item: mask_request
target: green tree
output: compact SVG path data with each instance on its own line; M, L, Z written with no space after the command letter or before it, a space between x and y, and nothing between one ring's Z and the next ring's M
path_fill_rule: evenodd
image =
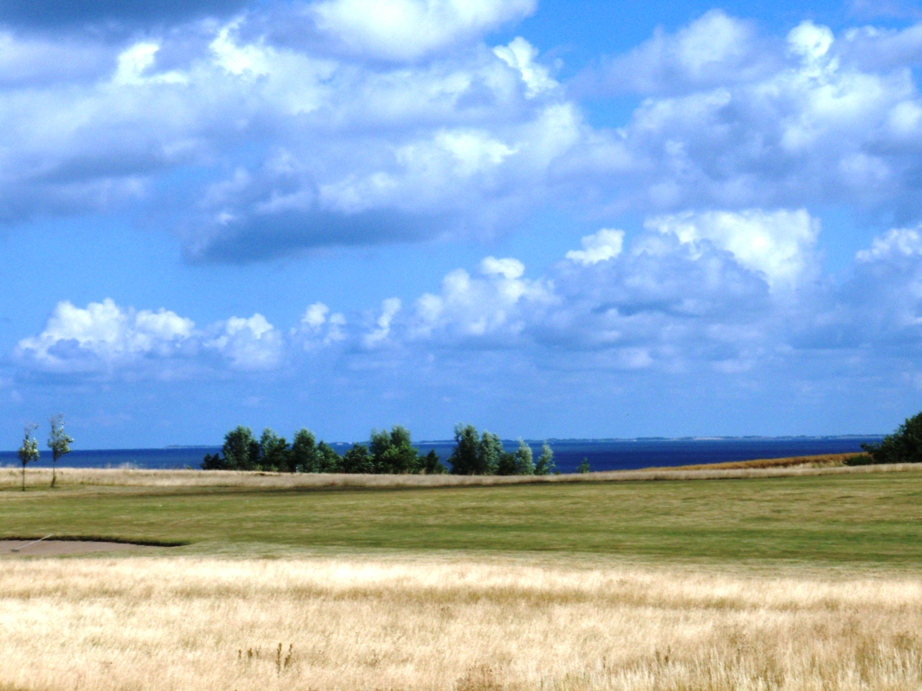
M484 431L482 435L478 452L478 465L476 474L481 475L493 475L497 473L501 459L504 453L501 441L497 435Z
M478 456L480 445L478 431L472 424L463 425L459 423L455 427L454 431L455 445L451 455L448 460L451 465L451 473L458 475L471 475L476 474L478 466Z
M535 465L533 459L533 453L531 448L521 439L519 439L519 444L515 454L515 458L516 474L523 475L535 475Z
M545 441L542 447L542 452L538 459L535 468L535 475L548 475L556 472L556 466L553 457L553 451Z
M22 491L25 491L25 473L27 464L38 460L40 456L38 449L38 441L32 434L39 426L35 423L27 423L24 428L24 437L22 445L18 451L18 455L22 464Z
M292 455L286 439L275 434L268 426L263 432L260 439L260 458L259 465L265 470L287 472L293 471L292 464Z
M228 470L228 465L226 461L220 454L216 453L217 454L206 454L201 465L202 470Z
M384 457L391 447L391 437L386 429L378 430L373 428L370 434L368 447L372 460L373 472L377 474L387 473L388 471L384 466Z
M330 445L323 441L318 444L317 450L320 459L319 466L319 472L328 473L339 473L342 469L342 459Z
M254 438L251 428L239 426L237 428L227 433L222 450L228 469L235 470L254 470L259 462L260 452L260 443Z
M509 452L500 453L496 468L496 474L503 476L516 475L517 471L516 454Z
M914 416L905 420L894 433L887 435L879 444L862 444L862 449L870 455L874 464L887 463L913 463L922 462L922 411Z
M588 458L584 458L583 460L577 468L577 472L581 474L588 474L590 471L590 465L588 461Z
M315 473L320 471L321 461L321 456L318 450L314 434L303 427L295 433L292 445L292 462L298 472L309 473Z
M497 435L484 431L478 438L478 430L472 425L457 424L455 428L455 446L451 455L448 460L452 466L451 473L462 475L493 475L500 471L502 462L502 469L505 473L513 464L514 459L504 458L504 452L501 441Z
M49 419L51 430L47 445L52 450L53 468L53 473L50 487L54 489L56 482L56 462L64 455L71 452L70 445L74 441L73 438L66 434L65 429L63 414L58 414Z
M369 474L374 472L374 461L369 449L366 445L360 443L356 443L345 453L342 459L341 468L342 472L346 473L361 474Z
M444 474L448 471L443 464L442 464L438 455L434 450L430 450L424 457L420 459L421 467L421 472L422 472L428 475L439 474Z
M398 425L393 427L390 432L383 430L372 430L370 437L369 449L373 458L375 472L389 474L400 474L415 473L419 471L420 463L418 450L412 444L410 432L404 427Z

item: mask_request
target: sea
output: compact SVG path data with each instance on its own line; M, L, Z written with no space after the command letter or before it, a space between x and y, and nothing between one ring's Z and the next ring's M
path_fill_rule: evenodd
M591 471L621 470L701 464L838 453L861 453L861 444L880 442L882 436L865 436L783 437L755 437L600 439L548 439L547 443L553 451L557 470L563 473L574 473L583 460L587 460ZM218 453L221 447L203 446L173 446L164 448L87 450L77 448L59 460L58 467L88 468L199 469L204 455ZM423 455L433 449L446 464L453 447L453 441L420 441L416 445ZM0 451L0 466L20 466L17 453ZM537 459L544 441L527 441ZM332 443L333 448L341 455L351 447L352 443ZM51 466L50 454L45 451L35 467ZM503 440L504 449L512 452L518 445L517 441Z

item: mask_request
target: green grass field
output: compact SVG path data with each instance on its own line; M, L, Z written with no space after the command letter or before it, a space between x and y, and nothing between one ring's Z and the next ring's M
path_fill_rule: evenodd
M610 482L453 488L284 490L235 488L177 488L64 486L53 491L34 489L24 493L10 489L0 492L0 538L54 535L185 542L178 552L200 554L282 554L319 549L533 553L599 555L659 562L725 563L809 562L813 564L912 567L922 565L922 473L902 472L826 476L647 482Z

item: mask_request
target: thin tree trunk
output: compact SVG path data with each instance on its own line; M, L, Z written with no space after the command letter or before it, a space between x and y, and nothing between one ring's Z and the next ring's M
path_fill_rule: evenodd
M55 487L56 477L56 457L53 457L53 474L51 483L50 487L53 488Z
M25 463L23 463L22 468L22 491L25 491L25 471L26 467Z

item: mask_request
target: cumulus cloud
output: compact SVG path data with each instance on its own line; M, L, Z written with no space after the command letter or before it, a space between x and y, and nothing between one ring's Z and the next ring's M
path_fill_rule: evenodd
M159 216L185 240L185 256L196 261L252 261L320 246L403 242L459 233L491 235L535 205L549 165L576 142L581 119L540 62L537 49L520 37L495 52L483 42L484 33L533 11L533 1L460 3L401 0L369 6L355 0L256 8L227 22L195 22L102 41L94 31L69 35L65 42L0 30L0 86L0 148L9 153L0 162L0 223L11 225L40 215L139 210ZM345 57L322 41L275 41L276 29L307 22L317 32L353 38L372 52ZM382 12L393 17L406 15L419 25L399 23L415 40L397 36L370 15ZM379 60L388 51L406 51L411 63L383 64Z
M605 229L582 239L582 249L572 250L541 276L528 278L524 264L516 258L487 256L473 272L460 267L446 274L438 291L423 294L406 308L398 297L384 300L372 315L352 321L319 301L308 306L296 324L282 331L257 312L249 318L233 317L202 328L169 310L133 310L107 300L81 308L64 301L56 307L41 334L20 340L13 357L19 369L74 374L127 373L133 376L206 376L218 369L279 371L311 362L324 351L329 363L379 358L398 368L435 351L457 358L471 352L511 352L532 365L552 359L557 367L685 373L704 370L740 374L823 354L844 366L860 359L915 358L922 338L922 231L918 227L889 229L857 254L852 274L840 280L806 281L819 225L803 211L692 213L649 219L644 231L627 240L621 231Z
M473 276L463 269L454 270L444 277L440 293L426 293L417 300L410 328L411 337L445 339L487 337L497 342L517 336L537 317L537 313L555 302L552 286L543 280L533 280L524 277L525 267L519 260L512 258L497 258L489 256L480 263L478 276Z
M853 270L847 279L832 285L820 295L804 301L797 313L787 317L793 328L789 344L796 348L838 350L872 370L895 365L901 376L914 369L913 363L919 358L922 341L922 234L918 228L896 228L887 231L874 238L868 247L856 253ZM897 376L896 371L891 371L890 377Z
M535 0L390 0L383 2L376 0L326 0L311 6L310 10L320 31L332 35L352 52L361 55L390 60L413 60L476 38L505 23L523 18L533 13L536 6Z
M914 172L922 144L922 104L909 66L922 57L921 30L850 29L836 35L829 28L805 21L784 37L762 36L752 24L714 10L673 33L658 33L634 51L607 61L605 72L620 90L648 96L620 129L594 129L585 122L574 90L556 83L536 47L520 36L501 46L487 46L486 33L535 9L531 1L461 3L402 0L370 7L358 0L260 6L223 21L198 21L102 40L92 31L67 36L67 61L56 43L31 34L0 31L0 103L0 220L7 227L40 215L119 212L150 214L183 237L185 256L192 261L252 262L316 247L417 241L452 236L490 237L513 228L535 210L552 204L602 218L628 211L643 215L672 215L689 210L795 209L836 203L871 212L886 208L909 225L922 219L922 199ZM415 31L416 41L403 39L374 18L379 11L409 17L407 26L439 26L439 31ZM307 26L303 40L278 39L280 30ZM344 52L347 36L371 52Z
M559 85L551 78L549 70L544 66L537 62L539 51L522 37L517 37L506 46L498 46L493 49L494 53L508 65L519 72L526 87L526 94L528 98L532 98Z
M305 348L313 348L319 345L329 345L346 339L345 327L347 318L341 313L331 313L329 307L321 302L316 302L308 307L302 317L298 326L292 330L292 336L303 336Z
M566 253L566 259L585 265L589 265L612 259L620 255L623 245L624 231L611 229L603 229L592 235L581 238L582 250L571 250Z
M396 315L401 309L402 303L399 298L387 298L382 303L380 316L377 318L375 328L364 336L363 341L365 347L370 348L384 343L390 335L391 331L391 325Z
M552 278L559 298L557 308L549 312L532 333L539 344L574 351L610 352L609 366L624 369L657 369L675 372L694 367L749 367L780 334L775 323L775 309L765 277L741 264L731 253L721 250L712 243L683 242L677 235L649 228L633 239L626 249L609 258L593 262L592 242L583 242L586 259L561 262L556 267Z
M229 360L235 368L246 370L271 369L279 364L283 355L284 341L279 332L259 312L248 318L232 317L221 324L217 325L217 335L204 341L204 345L217 351Z
M672 233L683 242L693 244L709 241L719 248L731 252L740 264L762 273L772 288L790 287L805 277L816 275L817 268L812 252L821 227L819 220L811 217L805 209L795 211L783 210L768 212L761 210L747 210L740 212L692 212L652 218L645 223L645 227L664 233Z
M189 352L194 332L194 322L162 308L158 311L122 309L109 298L100 303L91 303L85 308L78 308L68 301L58 303L41 334L20 340L15 351L19 357L50 371L94 370L127 364L149 357L173 357Z
M40 334L21 339L15 348L14 357L21 367L54 373L127 374L134 376L193 376L225 367L237 370L264 370L277 368L283 363L293 344L303 343L308 348L329 346L345 339L345 317L340 313L330 314L325 304L316 303L308 307L299 325L287 336L274 326L259 312L247 318L233 317L200 328L191 320L165 309L155 311L121 307L108 297L101 302L92 302L82 309L65 300L57 304Z
M779 58L771 52L767 41L761 40L751 23L729 16L721 10L712 10L671 35L658 28L653 37L626 54L605 60L600 70L583 75L577 83L578 90L592 90L596 95L600 90L616 93L633 93L652 94L745 82L766 74L778 66Z
M829 28L807 21L793 28L784 41L760 38L731 17L712 13L673 35L661 35L653 42L660 47L632 54L626 72L644 76L644 82L617 81L629 92L649 95L620 129L592 133L567 159L581 186L572 188L580 205L606 198L609 208L650 214L678 212L687 209L774 209L836 204L867 211L888 210L913 223L922 216L922 197L912 175L922 138L922 120L917 86L907 65L918 59L919 31L915 28L899 32L846 31L836 36ZM661 70L662 55L680 56L685 34L711 22L736 28L729 34L739 37L725 55L715 47L716 62L698 73L684 69ZM742 55L758 69L742 69L726 55Z
M892 229L883 235L875 238L869 248L860 251L856 254L856 258L861 264L890 259L909 258L922 256L922 235L919 227L913 228Z

